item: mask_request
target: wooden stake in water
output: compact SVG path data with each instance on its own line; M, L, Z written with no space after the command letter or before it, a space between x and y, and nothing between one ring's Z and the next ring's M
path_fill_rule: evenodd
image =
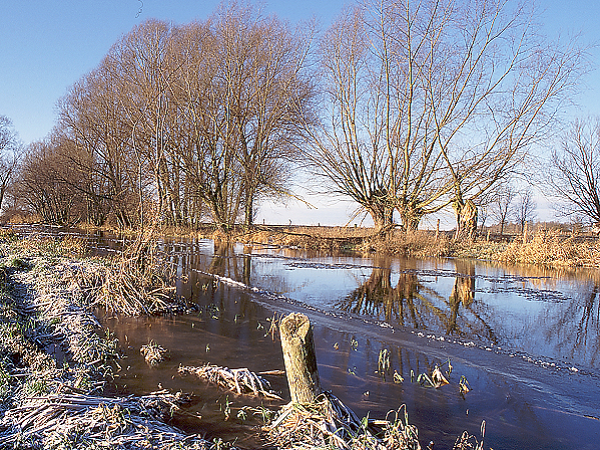
M314 403L316 398L321 392L318 373L312 326L307 316L297 313L291 313L280 322L280 334L286 374L292 402L297 403Z

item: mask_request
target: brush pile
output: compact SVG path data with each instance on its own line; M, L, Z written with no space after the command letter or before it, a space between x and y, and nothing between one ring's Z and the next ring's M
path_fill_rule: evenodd
M245 368L231 369L214 365L207 364L201 367L183 366L179 367L178 372L181 374L191 374L214 383L238 394L247 394L257 396L262 396L273 399L281 400L281 397L272 390L269 381Z

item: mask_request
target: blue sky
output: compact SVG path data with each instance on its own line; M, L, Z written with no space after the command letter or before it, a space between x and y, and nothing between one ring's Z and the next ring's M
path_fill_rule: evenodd
M56 102L74 82L97 65L113 43L135 25L151 17L182 23L206 18L220 2L216 0L72 0L32 0L22 1L0 0L0 114L10 117L22 140L26 143L44 138L54 125ZM546 0L537 2L546 31L548 35L582 33L585 42L600 42L600 28L597 24L600 13L600 2L592 0ZM347 2L346 0L273 0L262 2L267 12L272 12L293 23L316 16L325 29ZM294 223L344 223L353 206L346 204L324 204L322 199L312 199L321 206L318 210L309 210L297 204L284 208L280 206L266 206L259 221L264 217L270 222L287 223L291 218ZM586 78L588 88L580 98L580 107L573 110L572 115L583 116L600 114L600 73L597 69ZM600 64L600 51L594 50L592 54L596 64Z
M44 138L53 126L55 117L54 108L56 102L76 80L98 65L113 43L135 25L149 18L157 18L180 23L187 23L196 18L203 19L210 15L220 2L219 0L174 1L154 0L93 0L36 0L18 1L0 0L0 114L10 117L22 139L25 143ZM317 1L313 0L273 1L264 4L267 12L273 12L293 23L317 16L325 27L345 4L344 0Z

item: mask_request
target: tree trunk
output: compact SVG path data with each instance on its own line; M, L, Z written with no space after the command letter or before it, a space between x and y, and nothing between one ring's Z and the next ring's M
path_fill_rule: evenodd
M393 212L394 212L393 208L386 207L385 205L378 204L365 207L367 211L371 216L373 220L376 233L385 233L393 228Z
M280 328L281 343L287 379L290 391L292 403L314 403L317 396L321 393L317 366L312 327L307 316L297 313L291 313L281 321Z
M474 239L477 231L477 226L478 214L477 207L472 200L469 199L465 201L459 200L454 201L452 205L455 212L457 225L454 239L457 240L462 236L464 236L471 240Z
M398 208L403 227L405 231L417 231L420 221L423 216L423 214L421 210L410 205L406 205L406 206Z
M254 214L253 203L253 193L249 191L245 193L244 218L244 225L249 228L253 225Z

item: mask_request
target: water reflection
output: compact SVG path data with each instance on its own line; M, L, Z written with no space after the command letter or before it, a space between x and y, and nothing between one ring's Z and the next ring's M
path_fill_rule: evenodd
M418 276L414 273L400 273L396 283L392 284L391 258L378 258L374 262L378 267L374 268L368 278L336 305L343 311L368 316L399 325L409 324L416 329L427 328L423 316L424 310L431 307L431 303L424 294L441 298L434 290L428 288L419 282Z
M409 327L419 330L427 330L448 335L479 339L494 344L498 343L492 328L478 310L483 305L475 302L476 288L476 267L472 262L458 260L454 262L453 285L448 296L443 295L444 285L438 286L438 279L433 282L425 280L422 274L415 270L402 270L397 275L392 271L392 258L377 258L374 262L378 267L374 268L369 276L336 305L342 311L363 315L382 320L394 326ZM441 272L438 276L447 276L448 272Z
M535 267L507 267L494 263L463 260L431 260L423 261L377 256L365 258L336 256L308 258L300 252L267 250L207 241L196 241L187 246L178 242L167 248L187 282L180 282L178 289L183 296L193 299L208 281L200 273L211 273L232 279L251 287L295 300L321 311L334 313L338 311L390 325L395 328L417 330L436 335L478 341L485 345L497 345L514 352L525 352L537 358L550 359L574 365L595 367L600 364L600 328L599 305L600 277L597 271L554 271Z
M545 331L545 342L555 342L560 351L573 361L588 361L591 366L598 367L600 352L600 284L595 280L590 280L585 286L585 291L579 293L564 308L557 311L548 308L547 327Z
M267 332L271 316L297 308L310 315L314 324L320 377L324 387L330 389L359 414L380 417L406 403L411 422L419 426L422 442L433 440L442 448L450 448L464 429L476 435L483 418L489 423L486 445L496 448L594 448L592 436L600 432L599 422L585 419L584 415L599 416L600 385L596 383L600 329L599 320L600 278L590 272L556 273L544 270L501 266L497 264L454 260L416 260L371 256L361 258L338 255L308 257L306 253L224 245L207 241L193 241L187 246L177 242L166 247L183 277L177 292L199 303L199 312L170 319L164 318L143 319L143 324L114 319L108 326L133 347L128 352L130 368L118 378L132 390L151 391L159 382L166 388L194 393L203 400L202 421L221 423L220 405L228 394L209 392L194 380L177 377L177 365L199 365L206 362L232 367L247 367L255 371L283 368L279 344ZM451 358L454 369L449 387L428 389L411 380L411 374L428 373ZM593 374L555 370L531 363L527 358L509 356L517 350L529 355L568 359L570 364L588 364ZM152 339L172 351L171 362L149 372L139 353L139 347ZM465 342L472 339L509 348L508 352L490 351L417 336L421 330L424 335L451 336ZM384 348L390 352L390 371L384 376L378 372L378 355ZM459 394L457 382L465 374L473 390L464 397ZM212 279L208 272L234 280L260 292ZM228 396L233 408L242 407L245 400ZM285 380L273 379L274 384L286 394ZM395 384L392 375L395 370L405 381Z

